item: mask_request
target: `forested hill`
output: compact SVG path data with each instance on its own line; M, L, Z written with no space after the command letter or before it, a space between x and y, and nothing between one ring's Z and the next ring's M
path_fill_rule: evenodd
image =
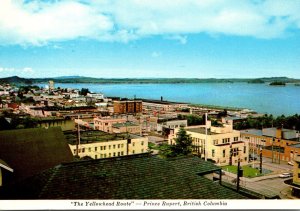
M203 79L195 78L98 78L75 76L71 76L48 78L21 78L17 76L11 76L13 77L0 78L0 83L29 84L41 83L45 83L52 79L56 83L88 83L111 84L139 84L137 83L146 84L144 83L153 84L165 84L188 83L233 83L237 82L256 83L268 83L276 81L287 83L300 83L300 79L296 79L284 77L272 77L249 79L251 78L228 78L224 79L210 78Z

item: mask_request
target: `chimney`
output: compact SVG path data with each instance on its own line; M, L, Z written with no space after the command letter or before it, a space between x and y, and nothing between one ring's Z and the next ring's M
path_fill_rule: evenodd
M161 96L161 101L163 101L163 96Z
M282 137L282 129L278 127L277 129L276 127L276 137L277 139L281 139Z

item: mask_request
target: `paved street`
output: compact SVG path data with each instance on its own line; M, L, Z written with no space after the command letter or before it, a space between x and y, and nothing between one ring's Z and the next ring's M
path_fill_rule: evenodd
M281 162L281 164L271 162L271 159L265 158L263 160L263 168L267 169L272 171L273 172L265 176L257 177L252 179L246 178L242 178L240 182L240 186L259 193L266 195L278 195L282 198L289 198L285 195L288 190L289 190L289 186L288 185L284 183L284 181L292 178L279 178L279 174L286 172L292 172L293 167L287 164L287 162ZM232 181L236 178L235 174L228 173L226 172L222 177L222 181L225 182L233 184L233 182ZM258 167L260 163L256 160L254 167Z

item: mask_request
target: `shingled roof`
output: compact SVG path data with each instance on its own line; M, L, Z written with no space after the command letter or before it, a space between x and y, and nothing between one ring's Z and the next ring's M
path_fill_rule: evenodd
M8 179L10 181L4 181L4 185L10 183L25 179L47 169L51 168L63 162L69 162L73 161L73 157L69 147L65 139L60 127L54 127L49 129L39 128L12 130L0 131L0 158L8 164L14 171Z
M132 155L116 158L112 158L75 162L62 164L33 177L16 186L3 191L2 194L6 194L5 198L32 199L245 199L245 197L214 182L198 174L211 172L220 168L210 163L202 160L196 157L186 157L167 160L147 155Z

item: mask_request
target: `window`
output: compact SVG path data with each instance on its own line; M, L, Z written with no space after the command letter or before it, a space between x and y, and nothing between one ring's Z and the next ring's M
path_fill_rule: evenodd
M117 146L113 145L113 149L117 148L115 147Z
M108 146L110 151L111 148L111 145Z
M111 157L111 153L109 153L109 157Z
M238 141L239 137L234 137L234 140L235 142Z
M91 152L91 148L90 147L88 148L89 152Z
M224 158L226 154L226 150L224 148L223 152L223 156Z
M132 152L134 155L135 151L135 150L133 150Z
M121 148L125 147L124 146L124 144L121 144Z
M95 155L95 159L97 159L97 155Z
M120 148L120 144L118 144L118 148Z
M82 148L82 153L86 152L85 151L85 148Z
M144 141L143 142L142 140L141 145L144 145Z
M216 145L218 144L218 139L214 140L213 139L213 144Z
M246 160L244 161L247 161L247 157L243 158Z
M132 142L132 146L135 146L135 142Z
M246 153L246 146L244 146L244 153Z
M102 147L105 149L103 150L106 150L106 146Z
M76 149L74 149L74 154L76 154Z
M122 150L121 155L124 155L124 152Z
M95 151L97 151L97 147L95 147Z
M101 146L101 150L103 150L103 146Z
M230 138L224 138L223 140L222 138L222 143L229 143L230 142Z
M113 154L113 157L117 156L116 155L115 151Z
M118 152L118 156L120 156L120 152Z
M215 157L215 149L212 149L212 157Z

